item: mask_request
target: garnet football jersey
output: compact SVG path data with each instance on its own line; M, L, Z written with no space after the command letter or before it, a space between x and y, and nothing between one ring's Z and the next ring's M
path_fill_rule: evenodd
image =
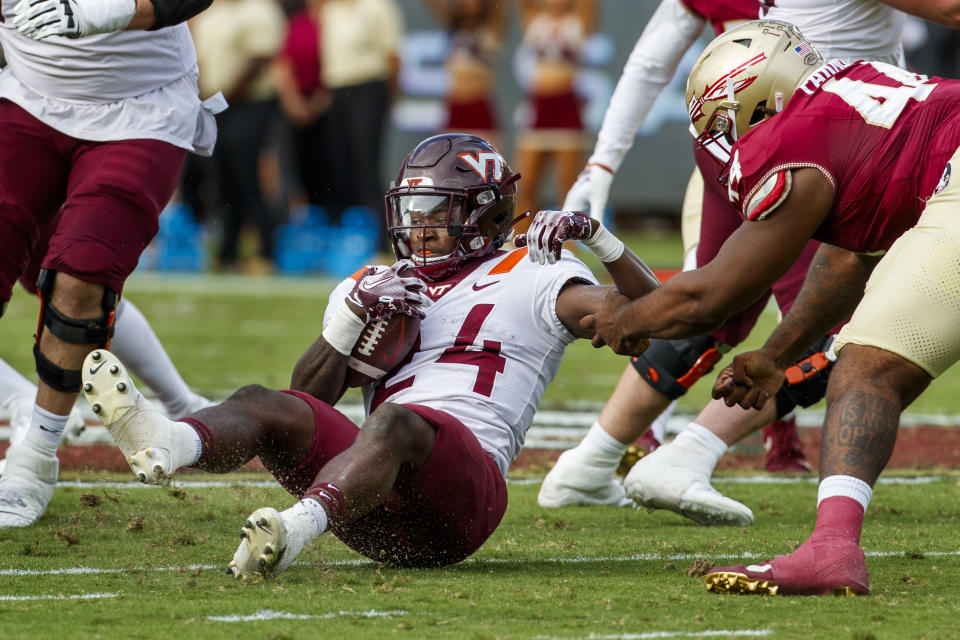
M885 63L830 61L815 71L793 95L783 112L749 130L734 146L728 168L728 197L749 221L772 216L789 191L790 169L806 167L818 169L836 189L831 211L813 238L855 252L881 253L916 222L943 175L947 161L960 145L960 81L917 75Z
M576 339L561 323L556 312L556 300L562 288L572 279L596 285L596 279L584 264L565 250L556 265L542 266L527 259L525 248L469 263L444 281L428 282L427 295L433 300L422 323L419 344L405 361L374 387L363 388L367 414L383 402L423 405L452 414L473 432L504 474L521 448L542 395L558 371L565 348ZM348 278L331 294L328 315L355 284Z

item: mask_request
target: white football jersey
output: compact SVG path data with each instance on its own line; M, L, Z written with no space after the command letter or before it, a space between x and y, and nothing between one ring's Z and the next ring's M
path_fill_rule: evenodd
M902 66L901 37L907 15L877 0L766 0L763 4L773 4L761 17L789 22L797 25L805 37L814 44L825 60L837 58L874 60Z
M100 141L146 138L157 139L206 155L212 152L217 127L211 114L224 106L215 101L202 106L198 96L196 55L189 29L185 23L153 31L129 30L74 39L56 36L37 41L22 35L13 27L11 17L17 0L0 0L6 21L0 24L0 38L7 65L0 73L0 97L10 100L49 126L78 139Z
M390 376L363 390L367 412L384 402L423 405L452 414L473 432L504 475L521 448L541 398L558 371L565 348L576 339L561 323L556 312L556 301L562 287L572 279L594 284L598 283L587 267L566 250L555 265L541 266L526 259L526 248L507 253L502 251L484 262L471 264L447 280L428 284L428 296L434 301L421 324L420 345ZM347 278L331 295L323 323L355 284Z

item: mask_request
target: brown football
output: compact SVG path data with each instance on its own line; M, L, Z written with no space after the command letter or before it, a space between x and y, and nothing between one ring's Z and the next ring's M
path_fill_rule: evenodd
M356 343L349 358L349 370L346 383L350 387L358 387L380 379L402 362L412 349L419 335L420 319L412 316L399 314L367 324Z

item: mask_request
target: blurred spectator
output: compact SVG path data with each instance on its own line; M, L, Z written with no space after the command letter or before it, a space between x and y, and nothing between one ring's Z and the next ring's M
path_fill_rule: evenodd
M320 33L320 18L323 0L307 0L304 7L289 18L286 41L273 63L273 72L280 107L291 128L294 160L301 186L309 203L331 208L331 177L327 136L327 113L332 98L321 82Z
M321 51L323 84L332 92L332 102L329 114L329 144L336 159L331 166L334 194L338 204L331 213L334 220L343 208L353 205L365 205L382 214L385 183L380 176L384 126L395 87L399 65L399 47L403 31L403 18L394 0L324 0L321 15ZM381 228L380 239L386 238L385 228ZM376 217L383 224L381 214Z
M515 155L517 171L524 176L524 188L518 201L518 211L537 210L548 204L537 201L544 163L548 158L553 161L555 176L550 206L559 206L582 166L584 150L588 143L580 113L580 101L575 92L574 83L579 67L580 52L587 35L592 31L595 17L595 0L519 0L524 26L523 45L536 57L536 64L529 87L530 119L518 133Z
M466 132L482 137L499 147L498 127L493 98L495 67L501 46L504 18L503 3L498 0L426 0L436 17L449 29L450 47L446 60L449 83L446 97L448 114L445 130L451 132Z
M285 15L275 0L215 0L214 4L191 23L197 50L200 69L200 90L202 97L222 91L231 106L217 118L220 135L214 154L219 198L222 205L223 239L218 255L221 268L232 269L237 263L240 232L245 221L253 222L258 229L260 261L251 261L255 270L267 267L272 257L273 235L276 222L271 211L263 202L258 171L258 163L267 129L276 110L276 93L270 73L270 63L282 43L285 33Z

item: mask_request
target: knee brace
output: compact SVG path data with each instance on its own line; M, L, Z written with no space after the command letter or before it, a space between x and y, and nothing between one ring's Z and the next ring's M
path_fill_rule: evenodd
M631 358L632 365L638 372L652 387L672 400L682 397L690 387L705 374L712 370L714 365L729 348L712 337L705 335L690 339L674 340L651 339L650 347L640 356Z
M796 406L807 407L813 405L825 397L829 376L835 357L832 352L833 335L826 335L820 339L795 363L786 369L786 381L776 396L777 419L793 411Z
M38 278L37 289L41 304L37 330L35 337L34 353L38 376L45 384L58 391L65 392L75 392L80 390L81 382L81 370L66 370L46 358L39 349L40 338L45 328L65 342L76 344L90 344L106 349L113 334L113 327L118 299L118 293L105 288L101 304L104 315L90 319L77 319L66 316L52 305L51 296L53 289L55 272L42 269Z

